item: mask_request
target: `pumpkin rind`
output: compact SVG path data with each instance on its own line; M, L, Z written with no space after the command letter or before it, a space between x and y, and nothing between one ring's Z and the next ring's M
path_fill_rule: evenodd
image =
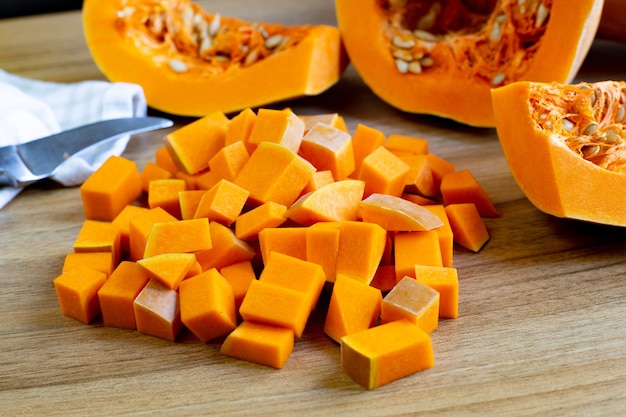
M196 13L213 17L188 0L85 0L83 4L83 22L85 37L94 61L106 77L112 81L137 83L143 87L148 103L153 108L173 114L198 117L217 111L230 113L249 107L253 108L300 97L320 94L338 81L348 62L337 28L323 25L290 27L266 24L273 27L279 26L287 33L298 33L302 37L294 44L250 64L226 65L226 70L213 74L207 59L183 53L172 47L166 51L164 46L152 39L146 26L146 33L136 30L129 37L124 30L124 15L165 4L165 14L170 13L173 8L191 6ZM247 25L250 29L254 24L232 18L222 18L222 25Z
M542 94L548 97L548 91L561 91L564 96L566 91L596 87L606 90L612 89L617 97L621 96L621 107L614 107L614 114L621 114L621 121L614 118L603 121L597 120L601 130L612 125L621 130L622 139L615 144L626 142L624 110L626 95L626 83L609 81L595 84L583 84L571 86L555 83L517 82L492 90L493 104L499 139L506 159L515 180L528 199L541 211L555 216L626 227L626 170L623 165L607 169L582 156L582 152L571 149L567 143L586 135L579 133L566 134L561 128L547 129L538 122L538 105L531 105L533 94L540 103ZM553 107L550 113L576 120L577 115L568 113L566 109ZM589 121L590 115L581 113L580 118ZM619 162L623 161L617 148Z
M415 0L336 0L337 20L347 52L353 65L365 82L380 98L398 109L412 113L430 114L452 119L470 125L492 127L495 123L491 106L490 89L502 84L472 75L458 66L448 44L464 36L477 36L475 32L469 35L456 35L451 32L439 35L438 40L432 44L433 65L426 68L420 73L400 73L390 50L390 25L382 5L426 3ZM518 63L526 66L525 70L517 69L512 55L517 51L512 49L511 59L505 61L508 66L503 84L520 80L569 82L573 78L587 53L596 32L603 4L602 0L585 0L577 2L575 7L566 0L552 0L545 30L532 59L523 58ZM505 6L510 8L517 2L513 0L496 1L490 20ZM481 36L490 37L483 27ZM537 2L525 2L530 6ZM449 2L457 5L461 2Z

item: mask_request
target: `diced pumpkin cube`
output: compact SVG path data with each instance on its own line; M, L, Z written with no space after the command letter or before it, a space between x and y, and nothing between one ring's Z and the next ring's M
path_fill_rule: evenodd
M240 214L249 196L249 192L245 189L227 180L223 179L219 181L202 196L199 202L193 218L207 218L212 221L216 221L225 225L230 226Z
M292 205L289 208L286 214L288 218L302 225L307 226L318 222L331 221L357 220L357 216L361 200L363 196L365 184L362 180L347 179L334 182L302 196Z
M209 161L209 170L219 177L232 182L249 158L249 154L243 141L238 141L221 148Z
M442 182L443 177L449 173L455 172L456 168L454 164L432 153L428 153L427 157L436 189L440 191L441 180Z
M340 237L337 261L336 273L346 275L352 278L357 279L365 284L369 284L373 278L380 261L386 245L386 231L377 224L354 221L344 221L340 223Z
M181 215L181 220L188 220L193 219L200 201L207 190L201 189L195 190L187 190L179 192L179 199Z
M350 378L363 387L370 390L434 366L434 356L431 339L428 334L412 323L407 320L399 320L372 328L344 337L341 342L341 358L342 368Z
M324 332L335 341L340 343L342 337L362 331L375 325L380 315L382 298L381 291L373 287L348 277L342 275L338 275L333 286L331 297L324 325Z
M136 297L146 285L149 280L148 274L143 270L137 266L135 262L127 261L122 261L98 291L98 296L104 325L110 327L132 330L136 330L136 324L133 304Z
M233 117L230 122L226 133L225 144L227 146L236 142L241 141L246 147L250 154L257 145L249 145L248 142L251 131L256 119L256 114L250 108L246 108Z
M488 195L470 171L466 169L446 174L443 178L441 183L440 190L444 201L444 205L459 203L474 203L481 217L498 217L499 214Z
M363 160L371 153L378 148L384 145L386 137L381 131L363 124L359 123L356 128L352 137L352 142L355 165L355 169L352 177L358 178Z
M317 170L330 170L337 181L345 179L355 171L354 155L351 136L342 130L320 122L310 128L302 140L299 151L300 155L313 164Z
M235 358L279 369L282 369L294 348L294 337L293 333L290 329L250 322L244 320L235 330L228 335L221 347L221 353Z
M439 318L457 318L459 306L459 285L457 271L455 268L447 267L437 267L431 266L415 265L415 274L416 280L434 289L440 294L439 309Z
M174 341L182 328L182 324L180 316L180 304L179 295L176 291L171 289L154 279L150 279L149 281L135 299L133 305L137 327L139 333L156 337L170 341Z
M160 207L177 219L181 218L180 202L179 197L179 193L186 190L187 186L185 181L181 179L163 179L151 181L148 187L148 207L153 208Z
M142 181L142 191L146 193L149 191L149 184L152 180L165 179L169 179L173 178L174 174L163 167L153 162L148 161L140 173Z
M312 165L285 147L271 142L261 142L236 177L234 183L250 191L250 198L258 204L265 203L271 201L288 206L296 200L309 181L315 169Z
M274 251L289 255L300 259L307 260L307 255L306 240L307 228L301 227L282 227L278 228L268 228L264 229L258 234L261 254L263 262L266 262L270 253Z
M146 213L149 209L145 207L134 205L126 205L122 210L113 220L112 223L118 226L120 233L120 246L122 254L130 254L130 242L129 235L130 219L140 214Z
M442 256L439 241L439 236L436 230L420 231L399 233L394 236L394 254L396 273L397 280L401 280L404 276L413 276L414 272L414 265L418 264L422 265L443 266Z
M212 245L209 222L206 218L170 222L156 223L148 236L144 253L143 258L148 258L157 255L169 253L191 253L211 249Z
M251 261L243 261L222 267L219 271L225 279L229 282L232 287L235 301L236 311L238 312L242 301L252 281L256 280L256 276Z
M75 319L85 324L89 323L97 317L101 313L97 292L107 279L107 275L100 271L86 267L78 267L70 270L57 277L53 281L57 297L62 313L67 316Z
M213 112L168 134L165 139L165 144L178 168L180 170L189 174L195 174L208 168L208 162L224 145L226 132L228 128L229 120L222 112Z
M315 171L312 175L309 181L305 187L302 191L303 195L309 192L314 191L324 186L335 182L332 172L329 170L322 170L320 171Z
M179 169L166 146L162 146L156 150L155 155L155 163L159 166L165 169L170 172L172 176L176 174L179 170Z
M321 266L315 263L300 259L276 252L272 252L269 257L260 275L259 280L268 283L278 285L304 293L309 301L312 312L317 305L318 300L326 281L326 276Z
M380 146L363 159L358 176L359 179L365 181L365 197L375 193L387 194L400 197L405 187L405 178L411 168L399 158L382 146Z
M478 252L486 244L490 237L487 229L476 207L473 203L460 203L456 204L451 204L445 207L445 211L449 218L450 225L452 232L454 241L466 248L474 252Z
M305 126L304 122L290 110L278 110L262 108L257 111L256 118L248 139L248 143L252 145L257 145L263 142L270 142L281 145L288 149L295 154L298 152L304 133Z
M404 153L396 151L394 154L407 164L410 168L405 178L405 186L404 191L411 193L418 194L427 197L433 198L438 195L438 188L436 188L433 178L432 172L426 155L419 155Z
M287 219L286 215L287 207L281 204L272 202L268 202L239 215L235 222L235 234L239 239L248 240L257 240L259 232L267 228L274 228L279 226L284 223Z
M143 257L148 237L155 224L165 222L178 221L178 219L170 214L162 208L159 207L152 209L131 218L129 222L130 260L138 260Z
M378 289L383 293L387 293L393 289L397 283L397 281L395 269L395 265L381 265L378 267L373 279L370 284L373 287Z
M135 163L123 157L111 156L93 173L85 181L80 187L80 191L84 209L85 217L92 220L111 221L120 213L125 206L130 204L141 194L142 183L140 174Z
M439 204L429 205L424 207L435 215L440 218L444 225L433 229L437 231L439 238L439 243L441 251L442 265L448 267L453 267L453 261L454 237L450 222L444 206Z
M306 251L306 260L319 264L323 268L327 282L334 282L336 277L337 259L340 244L341 222L320 222L307 227L305 233L305 237L306 241L304 246Z
M255 250L246 242L237 238L231 229L215 221L210 221L209 226L212 244L212 248L207 250L196 252L196 258L205 271L212 268L220 269L231 264L250 260L254 258L256 254Z
M113 255L113 261L116 265L121 255L121 233L119 228L115 223L90 220L85 220L74 242L74 252L111 252Z
M417 325L424 331L429 334L433 332L438 326L440 295L437 291L411 277L408 276L401 279L396 285L383 299L381 309L381 323L387 323L397 320L406 319Z
M278 285L256 280L251 283L240 307L239 312L244 321L249 321L261 323L268 325L283 327L289 329L299 338L301 337L310 313L310 300L305 293Z
M116 265L113 252L74 252L72 253L68 253L65 257L62 272L67 272L77 268L86 267L102 272L106 275L106 277L110 276Z
M157 280L169 289L176 290L196 260L194 253L164 253L141 259L136 262L138 266L147 272L150 277Z
M211 269L200 274L184 280L179 287L181 319L183 324L199 339L204 343L227 334L234 330L237 326L234 295L232 287L216 269Z

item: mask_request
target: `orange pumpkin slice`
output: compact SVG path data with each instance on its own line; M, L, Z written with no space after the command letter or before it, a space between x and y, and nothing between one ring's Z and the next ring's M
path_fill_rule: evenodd
M529 1L446 1L390 0L384 1L336 0L337 19L345 46L352 63L363 79L379 97L395 107L408 112L438 115L476 126L495 126L490 101L490 89L519 80L548 81L570 81L576 73L589 48L597 29L603 5L603 0L580 0L574 8L569 0Z
M388 231L425 231L434 229L443 225L442 220L426 208L405 199L385 194L374 193L362 201L361 201L358 214L359 218L366 222L378 224Z
M83 5L83 23L86 40L93 58L100 69L110 80L136 83L142 86L149 105L157 109L174 114L190 116L202 116L215 111L230 112L302 96L319 94L337 82L347 64L338 29L330 26L318 25L288 26L263 22L253 23L204 11L200 6L188 0L86 0Z
M605 81L596 83L565 84L520 82L496 89L492 93L498 133L503 151L513 176L521 189L532 203L544 212L555 216L621 226L626 226L626 106L626 82Z

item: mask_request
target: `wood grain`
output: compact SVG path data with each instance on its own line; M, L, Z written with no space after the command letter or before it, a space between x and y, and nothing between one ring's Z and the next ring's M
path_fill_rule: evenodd
M621 415L626 409L626 229L553 218L538 211L525 199L509 173L494 130L472 128L433 117L403 114L375 98L351 67L339 84L320 96L286 103L298 114L341 112L351 130L360 122L389 133L409 134L429 139L432 151L475 173L503 215L487 222L492 239L478 255L457 249L454 261L460 276L460 318L444 321L433 335L436 367L369 392L360 388L341 372L339 347L323 333L324 297L284 369L279 371L221 356L218 342L203 344L187 333L175 344L133 332L82 324L61 315L52 285L84 219L78 190L44 182L30 187L0 213L2 268L0 274L0 415L117 415L142 414L239 416L354 415L366 416L456 415ZM34 78L65 82L104 78L93 63L83 39L79 11L0 21L0 69ZM202 3L229 15L291 23L334 23L333 1L303 2L269 1L219 1ZM578 78L591 81L626 78L626 46L597 41ZM164 131L136 135L131 141L125 155L143 167L161 144ZM175 118L177 128L191 119Z

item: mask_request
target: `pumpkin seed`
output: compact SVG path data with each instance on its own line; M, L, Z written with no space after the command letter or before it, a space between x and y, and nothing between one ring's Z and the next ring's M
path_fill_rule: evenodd
M499 73L494 76L493 77L491 81L492 84L497 86L498 85L502 84L504 82L506 75L503 73Z
M549 8L542 3L540 3L537 8L536 12L535 27L539 28L543 26L549 14L550 10Z
M395 35L392 39L392 44L397 47L403 49L410 49L414 47L415 45L415 41L411 39L405 39L398 35Z
M501 34L502 32L500 22L499 24L496 20L493 25L490 33L489 38L492 42L497 42L500 40Z
M437 37L433 34L429 32L424 30L423 30L418 29L414 30L413 34L417 39L425 41L429 41L433 42L437 41Z
M621 136L619 134L615 133L608 133L604 139L604 142L610 145L613 145L621 142L622 140Z
M125 7L122 9L117 11L117 17L119 18L123 18L127 17L131 15L135 12L135 8L133 7Z
M248 66L252 64L257 60L259 53L259 52L258 48L255 48L246 55L243 65Z
M209 36L214 37L216 36L220 28L221 24L221 15L219 14L215 14L209 26Z
M422 67L428 67L433 65L434 63L434 61L432 57L428 56L421 57L419 61Z
M399 59L406 61L410 61L414 58L413 57L409 50L401 49L397 49L393 51L393 54L394 58Z
M413 74L418 74L422 72L422 67L419 61L413 61L409 63L408 68L408 72L415 73Z
M171 70L177 73L182 73L187 72L188 68L186 64L183 62L177 59L171 59L167 62Z
M598 145L586 145L581 148L581 152L584 158L587 159L591 158L596 155L599 154L600 150L600 146Z
M598 125L597 123L592 121L583 128L582 133L584 135L592 135L598 129Z
M273 49L275 48L283 42L284 38L282 35L278 34L274 35L273 35L266 39L265 44L264 44L267 49Z
M574 123L570 120L566 118L563 118L561 121L562 127L566 130L571 132L574 127Z
M395 62L397 70L401 73L407 73L409 69L409 63L406 61L400 59L396 59Z
M620 122L625 118L626 114L626 105L622 105L618 110L616 116L615 115L615 120L616 122Z

